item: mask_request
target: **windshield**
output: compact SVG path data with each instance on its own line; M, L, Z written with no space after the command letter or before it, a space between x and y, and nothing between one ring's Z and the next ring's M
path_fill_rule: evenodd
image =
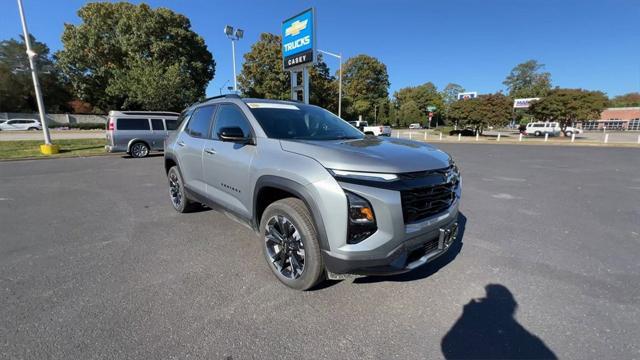
M252 103L248 102L247 104L262 128L269 138L282 139L323 140L354 139L364 138L364 134L359 131L348 123L330 112L319 107L303 104L265 103Z

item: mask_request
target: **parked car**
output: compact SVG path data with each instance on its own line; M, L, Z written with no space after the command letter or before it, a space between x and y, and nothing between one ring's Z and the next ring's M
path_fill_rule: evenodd
M525 134L529 135L542 136L545 134L549 134L549 136L558 136L561 132L561 128L559 123L555 122L533 122L526 125ZM573 127L567 126L564 133L568 136L572 136L573 133L578 134L582 133L582 130Z
M107 152L125 152L135 158L146 157L153 150L163 150L164 146L164 142L168 135L177 128L179 113L169 112L137 111L109 111L106 133L107 144L105 147Z
M37 130L42 130L42 126L39 120L31 119L10 119L0 123L0 130L4 131Z
M362 131L366 134L368 134L378 136L391 136L392 131L390 126L376 125L372 126L365 126Z
M448 250L457 237L461 179L457 166L448 154L425 143L401 139L367 136L330 112L316 106L287 101L241 98L236 95L221 95L190 106L180 115L184 120L177 131L166 140L164 156L171 204L180 213L187 212L202 203L221 210L252 227L258 234L265 259L273 274L285 285L298 290L308 290L326 277L338 278L347 274L375 275L403 273L428 263Z
M417 123L413 123L409 125L409 129L420 129L422 128L421 124Z
M475 130L474 129L466 128L465 129L461 129L451 130L448 134L452 136L456 135L461 134L461 136L475 136L476 134Z

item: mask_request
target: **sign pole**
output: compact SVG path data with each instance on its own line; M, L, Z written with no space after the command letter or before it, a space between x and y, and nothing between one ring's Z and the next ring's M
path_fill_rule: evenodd
M35 58L37 55L31 48L30 38L23 9L22 0L17 0L22 26L26 48L32 75L35 93L39 112L40 120L43 132L45 145L41 148L41 152L46 154L57 153L57 147L52 146L50 135L45 116L45 108L43 98L37 73Z
M303 69L302 73L303 79L303 101L305 104L309 104L309 73L308 66L304 66Z

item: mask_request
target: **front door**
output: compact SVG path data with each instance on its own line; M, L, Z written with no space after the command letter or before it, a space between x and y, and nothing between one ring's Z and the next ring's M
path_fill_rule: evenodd
M220 104L216 114L211 137L204 149L203 165L204 175L209 196L215 199L222 205L232 210L242 217L249 218L251 213L252 197L251 183L249 178L250 174L251 164L257 149L255 145L221 141L217 135L223 127L240 127L245 135L253 137L254 132L238 105L230 104Z

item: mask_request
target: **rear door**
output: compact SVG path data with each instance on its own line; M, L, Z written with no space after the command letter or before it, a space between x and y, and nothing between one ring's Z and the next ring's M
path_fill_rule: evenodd
M209 140L212 120L216 109L216 105L208 105L197 108L189 119L184 131L180 133L176 143L176 153L185 185L191 190L195 191L204 196L207 191L206 184L203 179L203 154L204 148Z
M151 147L156 150L163 150L164 146L164 142L169 133L165 130L164 119L156 118L152 118L151 121L152 132L150 137Z
M254 137L254 133L247 119L242 111L237 105L229 103L219 104L215 119L211 139L206 142L203 160L204 178L207 184L207 192L210 197L214 198L222 205L234 211L239 215L249 218L251 213L250 209L253 201L251 197L252 191L249 181L251 165L257 149L255 145L243 144L232 142L225 142L219 139L218 134L223 127L240 127L245 135Z

